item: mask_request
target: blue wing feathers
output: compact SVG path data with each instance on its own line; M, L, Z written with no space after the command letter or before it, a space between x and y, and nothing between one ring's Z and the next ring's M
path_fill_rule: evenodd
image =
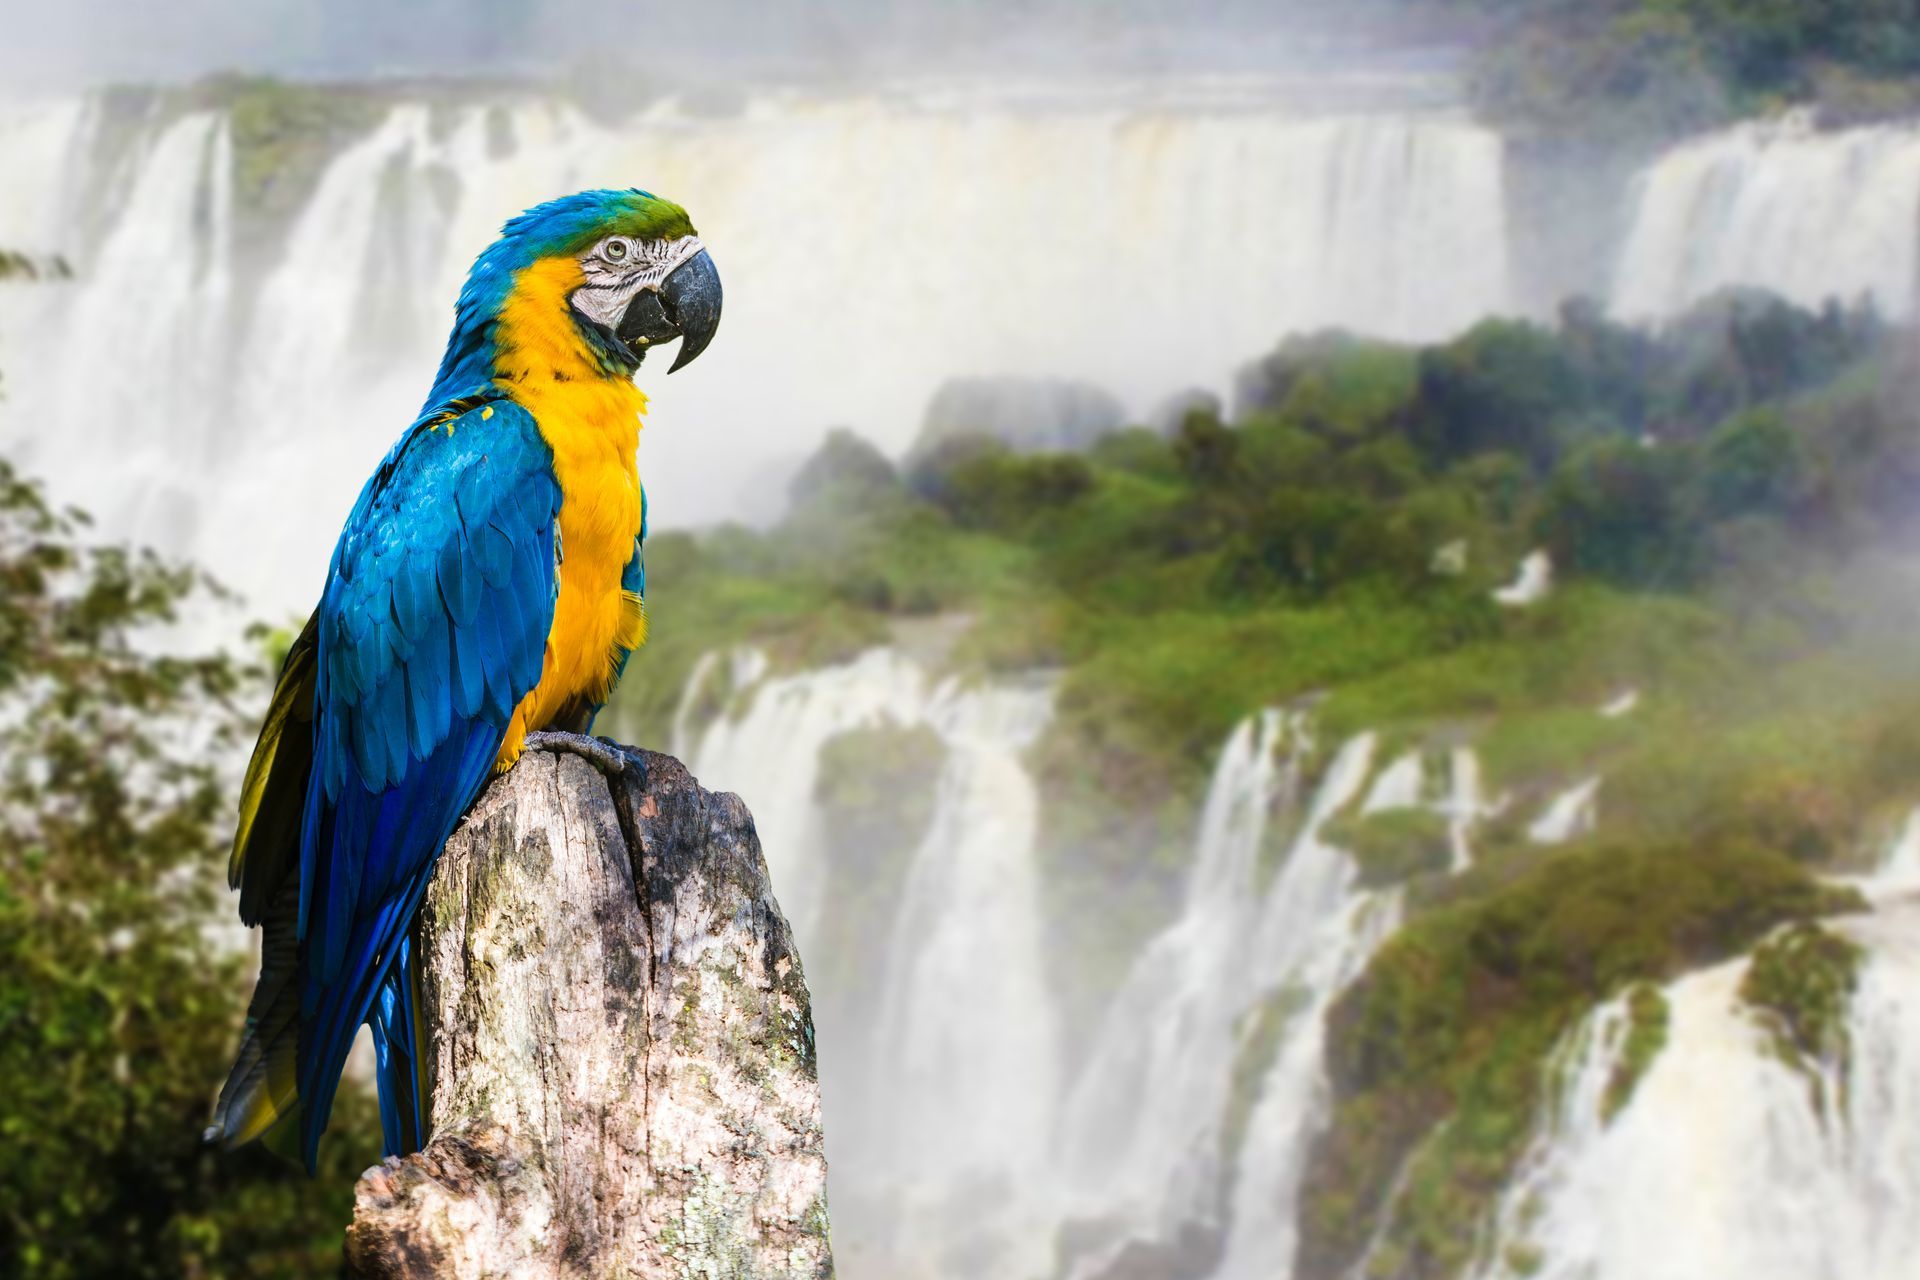
M560 501L548 450L529 414L498 396L463 398L448 410L423 416L364 488L340 540L320 612L314 767L302 823L299 931L305 947L298 1074L303 1148L310 1167L351 1040L362 1022L373 1020L384 1062L411 1064L411 966L395 964L438 852L488 775L514 708L538 680L557 587L552 532ZM397 1065L379 1072L389 1147L405 1144L420 1130L411 1074ZM404 1083L409 1097L388 1099Z
M468 523L469 538L482 579L487 586L498 589L507 585L513 572L514 548L509 535L490 520L476 525Z
M470 643L452 645L449 652L451 702L453 714L462 719L472 719L478 717L485 703L485 687L484 662L476 647Z
M471 563L471 554L463 533L456 527L440 548L439 585L450 620L458 627L472 626L478 609L481 585Z

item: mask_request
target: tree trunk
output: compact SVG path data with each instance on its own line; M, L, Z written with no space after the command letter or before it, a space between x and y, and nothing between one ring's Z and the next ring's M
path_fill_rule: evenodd
M372 1167L360 1180L347 1241L348 1274L359 1277L831 1277L822 1132L808 991L790 930L772 894L750 813L736 796L704 792L676 759L634 751L611 780L579 756L531 751L486 793L447 845L427 894L419 929L422 1011L427 1043L430 1143L418 1154Z

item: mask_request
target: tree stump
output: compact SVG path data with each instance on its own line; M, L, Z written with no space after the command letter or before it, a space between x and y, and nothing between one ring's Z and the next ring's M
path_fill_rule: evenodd
M630 750L611 779L581 757L531 751L484 795L447 845L427 893L420 924L422 1020L426 1029L431 1140L419 1154L380 1163L361 1177L347 1243L348 1274L358 1277L702 1277L831 1277L824 1158L809 997L790 929L773 897L750 813L735 795L706 793L674 758Z

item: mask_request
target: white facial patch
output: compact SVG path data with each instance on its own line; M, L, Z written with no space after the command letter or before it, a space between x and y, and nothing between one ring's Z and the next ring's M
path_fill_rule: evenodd
M587 318L609 329L616 329L631 300L644 290L658 290L674 270L704 249L697 237L691 235L668 241L647 241L618 236L606 237L580 258L586 281L570 296L573 307Z

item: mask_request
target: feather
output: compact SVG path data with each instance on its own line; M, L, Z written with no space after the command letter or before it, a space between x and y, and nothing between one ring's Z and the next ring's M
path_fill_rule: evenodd
M239 818L229 862L229 886L240 890L240 913L243 924L258 924L298 859L300 818L314 751L313 709L317 679L318 625L311 617L285 658L261 734L243 779Z
M441 546L439 554L438 578L442 596L450 618L455 625L463 628L471 625L479 608L482 583L472 561L470 551L456 525L456 531Z

